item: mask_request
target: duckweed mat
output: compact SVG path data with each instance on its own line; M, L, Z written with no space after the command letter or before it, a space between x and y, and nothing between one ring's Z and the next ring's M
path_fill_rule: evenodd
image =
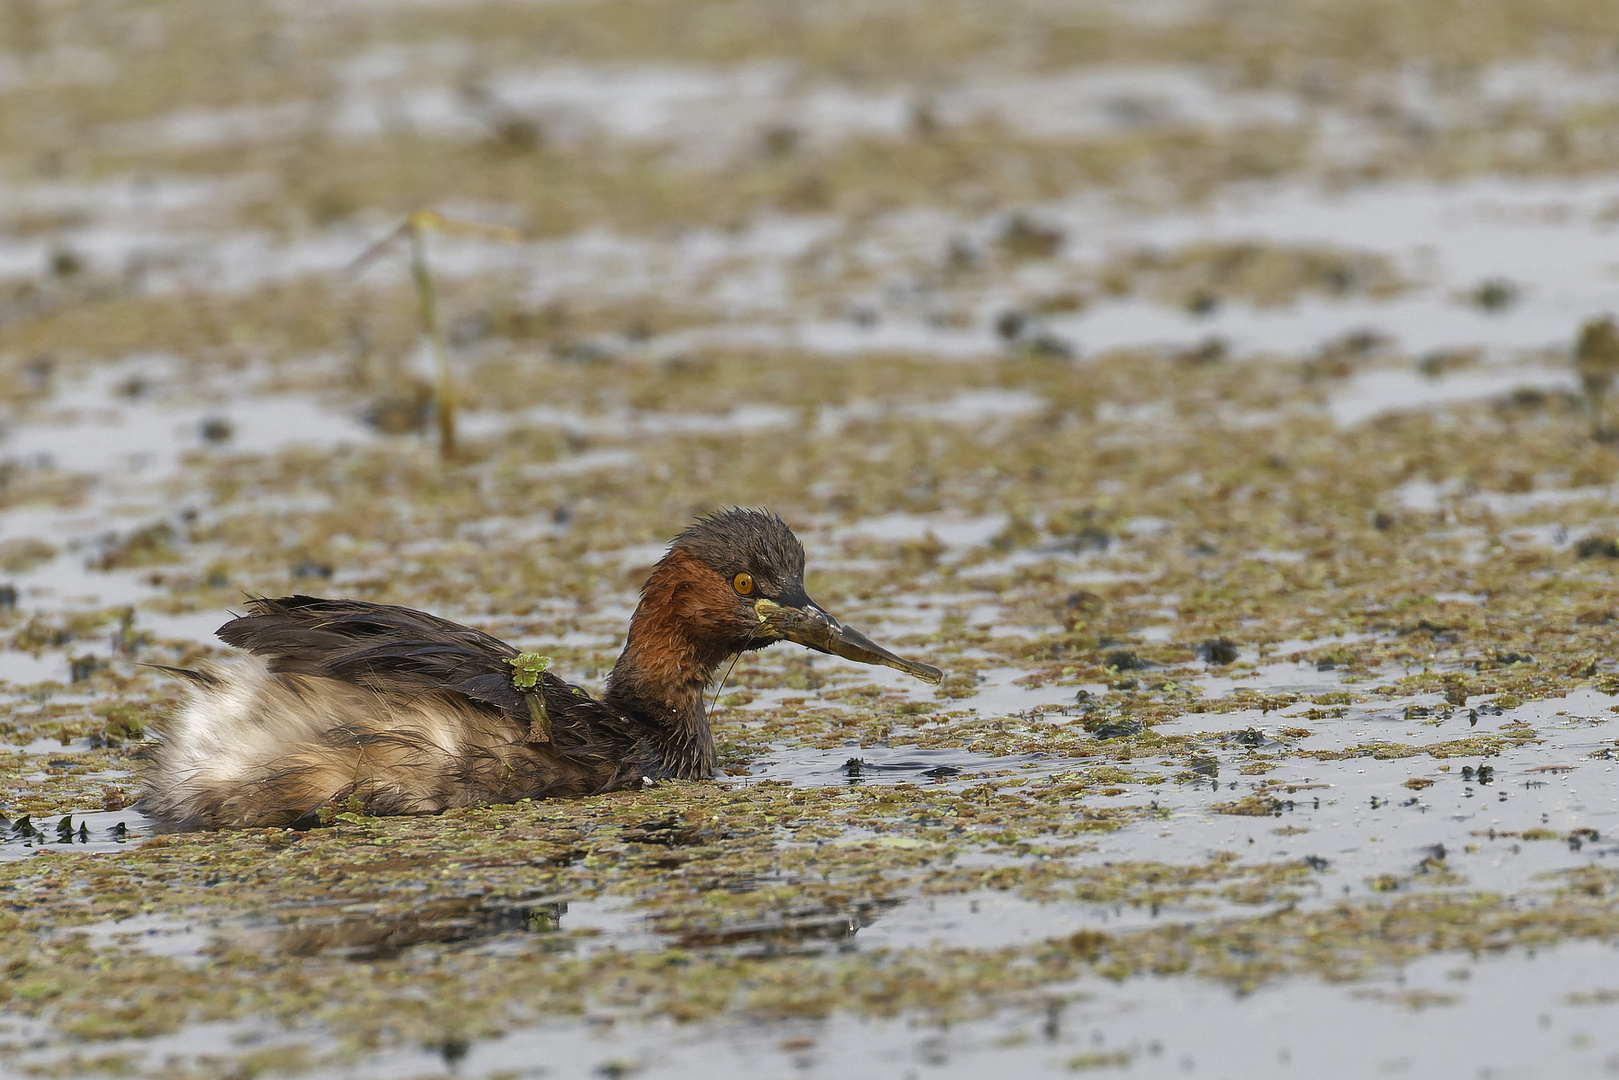
M0 1072L38 1076L974 1076L996 1071L1161 1075L1591 1075L1619 1069L1613 948L1618 940L1619 538L1610 389L1615 370L1619 8L1581 0L1163 4L720 4L691 0L227 7L186 1L15 3L0 24L0 962ZM211 633L245 595L314 592L420 606L549 656L563 676L599 691L648 568L693 516L723 505L769 505L806 541L810 595L876 639L948 671L939 688L784 645L745 657L712 694L721 776L605 796L383 820L348 811L322 829L173 834L139 814L137 770L181 690L159 670L221 653ZM354 260L421 208L515 231L430 235L426 249L459 409L456 453L439 452L434 379L403 254Z

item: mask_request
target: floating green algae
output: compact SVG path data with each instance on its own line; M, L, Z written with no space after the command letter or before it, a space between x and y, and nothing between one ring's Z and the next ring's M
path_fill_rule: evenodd
M235 1047L196 1075L300 1074L408 1044L452 1048L542 1022L789 1020L845 1012L951 1022L1145 975L1206 979L1244 993L1291 978L1372 982L1428 954L1474 958L1615 935L1614 875L1601 867L1596 799L1618 745L1610 731L1619 613L1611 487L1619 461L1588 396L1540 385L1338 426L1331 405L1371 375L1466 378L1495 363L1475 349L1411 355L1377 331L1381 300L1422 290L1424 268L1367 246L1245 238L1107 247L1073 223L1064 201L1081 194L1177 213L1242 185L1602 174L1617 160L1609 101L1481 102L1495 66L1555 61L1576 76L1611 66L1612 3L1470 4L1419 2L1244 3L1148 20L1104 8L719 5L685 0L445 5L301 15L168 0L135 8L20 4L0 28L11 81L0 98L7 183L74 186L171 176L228 191L151 225L203 237L366 246L373 221L451 204L525 229L524 261L437 283L467 426L450 464L413 434L430 421L411 358L414 300L402 283L309 272L245 274L231 289L69 249L74 212L5 208L4 235L51 249L37 276L0 283L0 394L15 425L57 423L58 390L132 355L173 357L168 393L191 409L304 395L376 432L346 444L244 450L224 426L188 443L157 507L106 508L103 481L36 457L0 461L0 507L77 509L97 521L93 545L7 531L0 568L22 580L61 559L146 590L134 608L24 591L0 608L11 673L0 723L0 1022L40 1021L60 1052L40 1073L163 1073L119 1041L236 1019L309 1035L295 1047ZM722 778L587 799L380 821L349 811L308 832L156 835L130 810L141 745L161 729L180 688L140 663L187 665L216 652L201 628L248 595L317 591L416 605L480 626L599 690L658 545L713 506L764 503L810 542L809 591L841 616L949 672L938 692L779 647L743 658L713 711ZM837 137L792 127L742 133L723 155L570 132L551 116L501 110L495 73L538 57L589 65L789 66L804 84L907 100L902 131ZM1298 114L1199 126L1120 100L1119 124L1058 136L949 112L953 79L1058 77L1117 64L1187 65L1219 92L1292 95ZM691 235L695 249L780 220L831 223L772 277L775 299L757 311L714 284L716 269L533 284L583 229L626 244ZM1271 354L1210 333L1189 345L1093 349L1052 329L1124 298L1193 319L1356 303L1369 328ZM464 121L342 136L296 110L337 100L391 48L423 82L444 74ZM934 897L1015 897L1050 914L1043 933L1015 947L945 936L928 946L865 948L859 933ZM727 338L747 327L905 324L982 340L948 361L913 343L832 356L789 331ZM234 143L168 139L159 121L200 111L249 133ZM1543 283L1490 279L1453 298L1505 316ZM1595 371L1576 318L1540 362L1572 378ZM166 956L119 922L188 929L196 947ZM1589 801L1552 824L1527 808L1578 783ZM1443 852L1431 843L1444 811L1488 805ZM98 82L63 43L118 57L117 78ZM1080 1072L1133 1063L1108 1049L1060 1059ZM1404 78L1426 88L1434 110L1382 90ZM632 929L591 926L592 904L622 913ZM1009 409L965 420L952 409L977 399ZM28 1052L7 1028L0 1057L10 1069ZM1328 113L1365 136L1334 143Z

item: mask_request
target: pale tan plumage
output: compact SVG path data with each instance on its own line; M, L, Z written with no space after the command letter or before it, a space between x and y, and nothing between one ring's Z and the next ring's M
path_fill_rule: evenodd
M285 825L303 815L291 811L353 801L373 814L430 814L457 807L512 802L542 787L549 795L582 794L601 788L596 768L567 768L508 719L449 694L430 694L405 702L330 678L273 674L256 657L201 669L209 681L197 682L152 755L147 773L170 779L148 785L141 809L155 817L213 826Z

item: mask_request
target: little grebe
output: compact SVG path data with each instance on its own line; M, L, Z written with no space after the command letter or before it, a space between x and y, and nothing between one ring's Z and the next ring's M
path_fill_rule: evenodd
M884 664L935 683L943 678L939 669L899 657L838 622L812 602L803 589L803 546L779 517L767 512L732 508L701 519L677 537L643 586L622 653L599 701L546 670L546 658L524 653L482 632L410 608L303 596L254 600L217 634L255 659L176 672L188 679L188 698L149 753L139 806L146 814L178 824L215 828L312 824L322 806L362 806L371 814L430 814L454 807L606 792L639 785L644 779L705 779L715 772L715 748L703 706L704 689L721 663L738 653L785 640L865 663Z

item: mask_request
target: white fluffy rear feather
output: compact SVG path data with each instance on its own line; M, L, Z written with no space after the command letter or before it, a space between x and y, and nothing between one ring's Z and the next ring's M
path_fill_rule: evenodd
M194 826L223 827L286 825L328 802L355 797L376 813L419 814L502 799L516 775L503 759L520 748L507 728L459 701L432 694L402 705L355 685L325 678L270 673L261 660L245 657L236 662L202 668L203 681L188 683L188 700L160 730L143 778L141 809L154 816Z

